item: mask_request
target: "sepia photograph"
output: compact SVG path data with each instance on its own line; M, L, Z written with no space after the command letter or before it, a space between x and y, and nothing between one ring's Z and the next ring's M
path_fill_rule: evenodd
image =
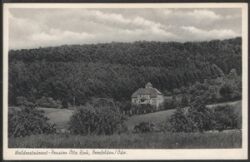
M242 3L198 4L82 4L22 4L15 3L4 5L4 109L3 135L4 139L3 151L5 159L190 159L247 159L247 122L248 118L247 83L248 64L247 59L247 4Z

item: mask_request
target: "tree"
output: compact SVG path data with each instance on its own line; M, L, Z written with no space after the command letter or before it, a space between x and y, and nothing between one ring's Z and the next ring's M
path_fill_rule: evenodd
M192 121L194 128L194 130L201 132L213 129L215 124L214 117L214 115L212 111L203 104L198 103L194 105L193 105L189 108L187 118L189 118L191 122Z
M61 102L59 101L55 101L53 98L49 97L43 97L41 98L37 100L36 99L36 104L39 106L49 108L61 108L62 106Z
M150 122L140 122L140 123L134 126L134 130L132 130L136 133L143 133L150 132L154 131L155 124Z
M189 101L187 96L185 95L183 95L181 99L181 106L184 107L188 106L189 105Z
M213 64L211 68L212 68L212 70L213 74L217 77L224 77L225 75L222 69L220 68L215 64Z
M170 91L166 90L164 92L165 97L166 96L171 96L172 94Z
M113 134L117 132L119 133L125 130L126 130L126 128L124 124L125 118L126 117L122 115L119 110L120 109L115 106L111 106L110 104L104 104L100 105L99 103L94 103L96 104L87 104L84 106L79 107L77 111L71 116L69 123L69 129L72 133L77 134L87 135L88 134L95 134L99 135L103 134L105 135L109 135Z
M39 110L32 105L24 105L19 109L21 110L14 110L8 114L8 136L10 137L14 136L15 137L21 137L28 136L34 134L43 134L54 133L55 131L55 125L50 123L49 124L49 119L44 115L44 111L40 110Z
M194 128L192 124L192 121L188 118L187 117L184 111L185 110L178 107L175 112L170 118L171 119L167 120L167 125L171 126L169 127L171 128L166 128L173 132L192 132Z
M233 88L230 84L226 83L220 88L220 90L219 91L221 96L226 100L230 100L232 98L233 92Z
M179 108L176 111L171 117L169 123L170 121L170 130L174 132L195 132L197 131L202 132L204 131L213 129L215 125L214 116L213 112L205 106L206 100L205 102L204 97L198 97L200 98L196 98L196 101L192 103L190 107L188 108L183 109Z
M132 101L124 101L122 102L117 102L116 104L120 107L120 111L126 114L130 114L129 113L132 107L131 102Z
M16 98L17 106L29 105L29 106L33 104L32 102L28 101L26 97L20 96L19 96Z
M235 112L234 111L235 108L230 106L217 106L214 111L216 123L215 129L216 129L220 131L227 129L241 129L241 117L237 116Z
M181 90L176 88L174 89L173 90L173 94L176 95L180 94L181 92Z
M238 77L236 69L231 69L227 77L230 79L234 79Z

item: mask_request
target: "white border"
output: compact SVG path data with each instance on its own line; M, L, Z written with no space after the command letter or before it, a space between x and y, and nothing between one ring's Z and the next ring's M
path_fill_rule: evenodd
M33 159L46 160L79 160L83 159L96 160L116 160L120 159L127 160L133 159L148 160L152 159L159 160L164 159L168 160L177 159L227 159L247 159L248 141L248 91L248 38L248 8L247 3L177 3L157 3L139 3L134 4L124 3L123 4L117 3L108 4L96 3L75 3L71 4L59 3L34 4L30 3L13 3L9 4L4 4L3 10L4 30L3 67L4 65L3 72L3 158L6 160L29 160ZM32 150L37 151L52 150L50 149L11 149L7 148L8 142L7 130L8 104L8 36L9 32L8 23L9 8L241 8L242 10L242 78L242 88L243 92L242 105L242 117L243 121L242 130L242 149L142 149L122 149L128 154L124 155L93 155L89 156L75 155L48 155L35 155L31 156L19 155L15 155L15 150L24 150L28 151ZM59 151L69 151L69 149L52 149ZM90 151L93 149L86 149ZM79 150L78 148L73 150ZM109 150L115 150L114 148Z

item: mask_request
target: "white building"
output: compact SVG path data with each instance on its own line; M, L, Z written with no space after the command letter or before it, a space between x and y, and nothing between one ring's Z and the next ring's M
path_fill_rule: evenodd
M164 102L164 97L160 91L153 87L151 83L147 83L145 86L145 88L140 88L133 93L131 97L132 103L132 104L139 105L144 105L149 104L156 107L156 109L158 109L160 105Z

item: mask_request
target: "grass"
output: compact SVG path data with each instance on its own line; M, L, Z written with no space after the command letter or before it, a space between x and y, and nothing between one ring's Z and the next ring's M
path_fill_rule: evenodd
M159 124L165 122L167 118L171 118L170 117L175 111L173 108L172 110L168 110L162 111L151 113L139 115L135 115L130 117L126 122L126 124L129 130L132 130L133 129L135 125L139 124L141 122L153 122L157 124Z
M123 134L119 135L117 134L109 136L91 136L69 135L60 135L56 134L52 135L33 135L28 137L14 138L9 138L9 147L12 148L126 148L131 149L135 148L160 149L186 148L240 148L242 141L241 137L242 137L240 130L230 130L232 131L217 132L195 133L171 133L167 132L163 133L156 133L134 134Z
M67 128L67 124L74 111L73 110L65 109L48 108L40 108L38 109L44 110L45 114L50 120L51 123L55 123L56 124L56 128Z

